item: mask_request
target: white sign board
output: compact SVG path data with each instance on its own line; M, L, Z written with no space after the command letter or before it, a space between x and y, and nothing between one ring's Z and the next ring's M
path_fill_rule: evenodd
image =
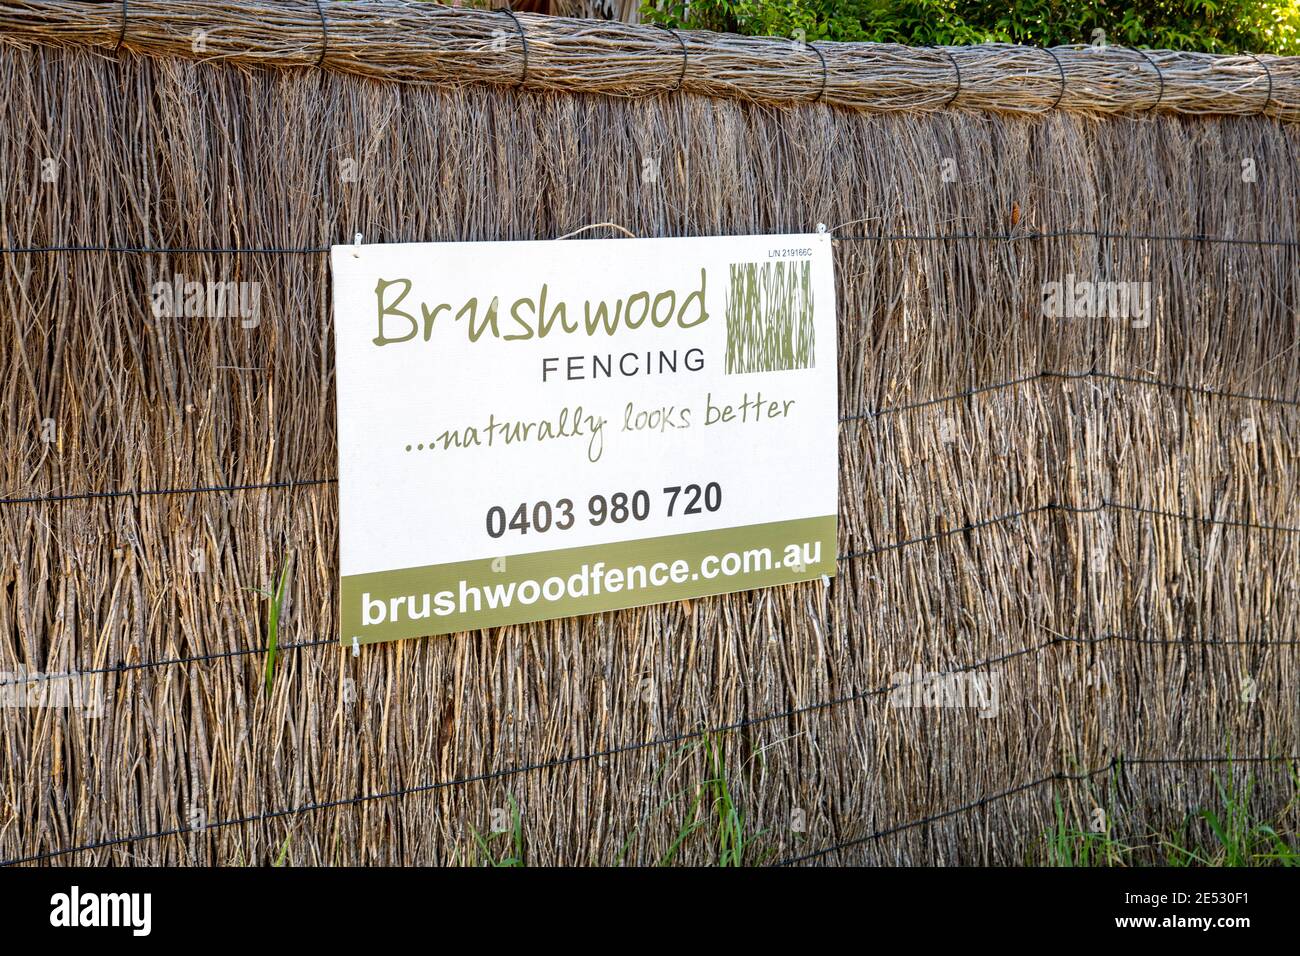
M332 249L338 410L341 595L341 642L348 645L562 617L809 580L835 574L838 452L835 302L830 236L815 235L339 246Z

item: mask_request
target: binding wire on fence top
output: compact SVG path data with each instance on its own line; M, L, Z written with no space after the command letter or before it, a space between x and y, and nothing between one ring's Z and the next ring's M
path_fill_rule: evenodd
M923 111L957 107L1033 114L1059 109L1085 112L1267 115L1292 122L1300 117L1300 58L1250 54L1230 56L1081 44L1047 49L1005 44L928 48L876 43L817 43L714 33L387 0L275 3L264 0L132 0L129 4L60 0L10 0L0 3L0 39L269 66L322 68L387 80L452 85L476 83L633 97L680 91L780 105L819 103L865 111Z

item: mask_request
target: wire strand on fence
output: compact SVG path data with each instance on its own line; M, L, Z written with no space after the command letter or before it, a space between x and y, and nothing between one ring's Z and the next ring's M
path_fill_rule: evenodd
M780 860L776 865L785 866L820 858L835 852L878 840L884 837L939 821L963 812L968 812L1053 782L1082 781L1131 765L1143 766L1158 765L1181 765L1223 763L1271 763L1300 761L1300 755L1256 756L1215 755L1213 756L1173 758L1138 758L1114 757L1103 766L1083 772L1059 772L1038 778L1011 788L993 793L964 805L848 840L820 849Z
M1268 523L1250 522L1191 515L1159 509L1105 500L1103 502L1105 507L1147 515L1165 517L1211 524L1224 527L1232 527L1259 531L1293 533L1300 533L1300 527L1266 524Z
M325 254L331 251L331 246L295 247L160 247L97 244L91 245L13 246L0 247L0 255L21 255L57 253L149 254L228 255L310 255Z
M1055 64L1060 76L1060 86L1057 95L1048 112L1054 111L1060 104L1065 95L1067 82L1065 69L1056 53L1050 48L1041 48L1050 55Z
M316 66L318 70L324 67L329 46L329 35L327 21L324 6L325 0L315 0L316 8L320 19L321 31L321 51Z
M978 520L954 527L911 538L836 555L837 564L866 558L1012 521L1041 513L1095 514L1108 508L1170 519L1276 533L1300 533L1300 527L1244 521L1183 513L1115 502L1103 498L1096 505L1078 505L1054 502ZM171 658L54 674L36 674L12 680L0 681L0 687L12 686L47 680L65 679L143 669L150 667L232 658L266 652L264 647L223 651L183 658ZM278 650L289 650L340 643L328 638L281 645ZM1244 641L1236 643L1253 646L1292 646L1300 641L1281 641L1251 642ZM1168 643L1173 645L1234 643L1221 641L1191 642L1180 640L1154 641L1150 643Z
M64 672L38 672L0 681L0 688L52 681L72 680L93 676L119 674L158 667L226 660L265 653L270 649L264 645L252 648L242 648L182 657L165 658ZM1054 633L1054 640L1011 653L1012 656L1036 652L1057 643L1096 646L1113 641L1117 642L1178 648L1199 647L1248 647L1257 649L1300 646L1300 639L1271 640L1171 638L1144 638L1116 632L1096 635L1062 635ZM335 637L277 644L277 652L327 646L342 647ZM984 666L1004 659L980 661L977 666Z
M871 422L878 418L948 403L1045 379L1082 380L1094 378L1203 395L1291 407L1300 407L1300 399L1274 397L1251 393L1230 391L1100 371L1066 372L1045 370L1040 372L917 402L848 414L838 418L841 424L865 421ZM145 489L126 489L5 497L0 499L0 505L37 504L99 499L167 496L178 494L195 494L309 487L337 483L335 476L252 483Z
M85 500L144 497L155 497L182 494L193 494L278 489L292 489L338 483L336 478L294 479L268 482L148 489L124 489L104 491L89 491L66 494L0 498L0 505L52 503Z
M962 91L962 74L960 68L956 59L949 49L943 46L936 46L931 48L944 53L952 66L955 73L955 87L951 95L944 104L944 110L952 107L956 100L960 95Z
M1051 504L978 521L952 529L837 556L837 563L864 558L1006 522L1033 514L1054 511L1080 514L1095 513L1108 506L1169 518L1233 526L1253 530L1300 532L1300 528L1230 521L1104 502L1098 506L1086 507ZM252 648L235 649L181 657L165 658L64 672L46 673L40 672L0 681L0 688L49 681L56 681L127 672L157 667L230 659L268 652L267 645ZM1125 642L1176 647L1201 646L1283 647L1300 645L1300 640L1182 639L1145 639L1117 633L1088 636L1057 635L1051 643L1062 642L1094 645L1112 640ZM277 645L277 652L324 646L342 646L338 640L326 638ZM1026 653L1040 648L1030 648Z
M977 520L973 522L911 538L859 550L851 551L837 556L837 563L878 555L951 536L968 532L991 526L1010 522L1020 518L1051 510L1056 506L1047 504Z
M901 405L883 407L876 410L865 410L841 416L839 422L844 423L872 419L952 402L1045 379L1056 379L1076 381L1092 379L1107 380L1209 396L1251 401L1267 404L1300 408L1300 399L1277 397L1234 391L1094 370L1067 372L1048 370L996 383L974 387L961 392Z
M79 679L91 676L118 674L158 667L229 659L260 654L268 651L269 647L264 645L252 648L240 648L182 657L162 658L131 663L121 662L115 665L66 672L34 673L9 680L0 681L0 688L35 683ZM328 638L306 641L277 644L276 651L280 652L327 645L340 646L338 639Z
M828 854L926 825L966 812L971 811L1022 792L1035 789L1047 783L1061 779L1061 774L1054 773L984 797L966 804L877 831L867 835L838 843L833 846L780 860L775 866L782 867L819 858Z
M1026 230L1017 232L893 233L836 235L830 230L835 242L955 242L968 241L1017 242L1069 238L1088 238L1111 241L1160 242L1187 242L1255 246L1300 247L1300 239L1277 237L1237 237L1202 234L1170 234L1103 231L1096 227L1052 230ZM329 253L333 247L329 244L298 247L277 246L261 247L172 247L105 244L66 244L18 246L0 246L0 255L25 255L66 253L233 255L317 255Z
M824 55L815 43L808 43L807 46L812 49L817 56L820 62L821 74L821 84L817 94L811 102L816 103L821 101L826 91L829 76L827 63Z
M1244 238L1198 234L1172 234L1108 232L1097 229L1074 228L1060 230L989 233L895 234L862 234L833 236L833 240L859 242L900 241L937 242L948 241L1001 241L1012 242L1064 238L1091 238L1099 240L1185 242L1256 246L1300 247L1300 239L1265 237Z
M1274 87L1272 73L1267 64L1262 61L1257 55L1251 52L1246 52L1246 55L1251 57L1264 72L1267 82L1267 87L1266 96L1258 111L1257 115L1263 116L1267 114L1268 108L1272 100Z
M1150 113L1157 109L1163 101L1165 89L1165 81L1163 72L1153 58L1141 48L1134 47L1125 49L1131 49L1136 52L1149 64L1155 69L1159 83L1157 97L1149 107L1142 112L1146 113Z
M516 89L524 87L528 77L529 48L524 27L508 4L505 8L502 8L499 12L509 17L514 23L522 48L522 65L520 77L515 85Z
M119 34L114 49L115 54L120 53L126 38L128 26L129 14L129 0L122 0L121 5L121 24Z

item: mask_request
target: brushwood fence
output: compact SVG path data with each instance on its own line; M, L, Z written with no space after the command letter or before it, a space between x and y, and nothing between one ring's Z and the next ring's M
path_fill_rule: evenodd
M501 85L417 85L300 63L303 46L253 64L201 62L174 45L139 56L110 14L69 3L0 4L0 218L0 425L10 440L0 463L1 860L6 863L255 863L465 863L513 807L529 863L713 862L717 854L692 799L714 777L724 776L754 840L749 862L1018 862L1039 857L1058 810L1079 830L1101 809L1117 837L1176 827L1218 798L1215 779L1252 780L1259 813L1287 819L1296 796L1300 493L1296 469L1300 370L1300 211L1292 128L1243 92L1185 99L1207 115L1179 117L1139 99L1131 117L1065 94L1042 116L913 107L858 111L846 77L839 104L763 105L693 81L642 100ZM332 242L550 238L606 221L642 236L797 231L829 223L836 240L841 416L840 574L834 581L346 652L337 646L333 394L326 253ZM259 284L260 322L161 320L150 312L149 288L176 275ZM1047 316L1043 289L1080 278L1148 284L1148 316ZM998 682L995 708L922 706L902 692L977 673ZM289 557L289 596L268 684L265 597ZM131 3L156 32L184 37L175 6ZM53 705L71 682L89 689L94 707ZM50 24L68 10L87 16L74 41ZM646 28L617 27L639 43L674 43ZM1294 66L1269 59L1270 83Z

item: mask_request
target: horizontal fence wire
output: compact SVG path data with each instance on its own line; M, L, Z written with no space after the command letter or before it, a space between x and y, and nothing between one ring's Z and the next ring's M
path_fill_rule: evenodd
M0 498L0 505L49 503L119 498L152 497L174 495L278 489L291 489L337 483L337 478L294 479L270 482L146 489L125 489L101 491L88 491L54 495L41 495Z
M1300 239L1276 237L1236 237L1202 234L1168 234L1117 232L1094 229L1074 228L1048 231L1028 230L1017 232L900 234L866 234L832 235L834 240L860 242L901 241L934 242L957 241L996 241L1013 242L1065 238L1086 238L1109 241L1187 242L1253 246L1299 247Z
M122 674L151 668L229 659L265 653L271 649L264 645L253 648L241 648L183 657L164 658L130 663L123 662L116 665L59 673L35 673L0 682L0 688L44 682L68 680L110 674ZM338 640L329 638L278 644L275 649L277 653L287 651L328 645L341 646Z
M1066 371L1046 370L995 383L973 387L964 391L901 405L886 406L873 410L862 410L841 416L839 422L844 423L865 421L949 403L1038 381L1055 379L1071 381L1097 380L1118 382L1193 394L1248 401L1287 407L1300 407L1300 398L1275 397L1258 394L1193 385L1147 377L1127 375L1093 369L1081 371Z
M65 253L152 254L200 255L312 255L331 252L331 246L288 247L281 246L259 247L230 247L184 246L169 247L101 244L85 245L7 246L0 246L0 255L19 255Z
M828 233L835 242L962 242L966 241L1017 242L1081 238L1088 238L1101 241L1139 242L1200 243L1269 247L1300 247L1300 239L1281 237L1241 237L1195 233L1171 234L1108 231L1098 228L1071 228L1055 230L1031 230L991 232L836 234L833 229ZM333 245L241 247L237 246L167 246L96 244L0 245L0 255L34 255L68 253L212 255L319 255L328 253L336 246L353 247L353 240L341 240ZM460 240L435 240L434 244Z
M1300 533L1300 527L1277 525L1189 514L1103 500L1095 506L1085 506L1051 503L978 520L937 532L837 555L837 563L858 560L997 525L1041 513L1094 514L1108 508L1164 518L1251 530L1284 533ZM0 688L50 681L55 681L134 671L157 667L231 659L268 652L267 645L182 657L166 658L58 673L35 673L1 681ZM1281 640L1275 641L1151 639L1147 643L1175 646L1217 645L1224 646L1238 645L1255 647L1300 645L1300 640ZM341 641L325 638L276 645L276 652L326 646L344 647ZM1095 642L1110 640L1138 640L1109 634L1089 639ZM1057 641L1085 640L1058 636Z
M1300 407L1300 399L1268 396L1095 370L1071 372L1066 371L1044 370L1036 373L912 403L856 412L839 417L839 423L869 422L888 416L953 402L1037 381L1056 379L1075 381L1094 379L1114 381L1199 395L1249 401L1286 407ZM338 483L335 476L250 483L94 491L1 497L0 505L38 504L120 498L142 498L174 495L305 488Z
M962 813L969 812L1018 794L1055 782L1074 782L1087 781L1104 774L1120 771L1130 766L1216 764L1247 764L1293 762L1300 761L1300 756L1292 755L1266 756L1215 755L1211 756L1172 758L1130 758L1117 756L1101 767L1079 772L1057 772L980 798L969 803L832 845L821 849L782 859L775 866L786 866L821 858L830 854L943 820Z

